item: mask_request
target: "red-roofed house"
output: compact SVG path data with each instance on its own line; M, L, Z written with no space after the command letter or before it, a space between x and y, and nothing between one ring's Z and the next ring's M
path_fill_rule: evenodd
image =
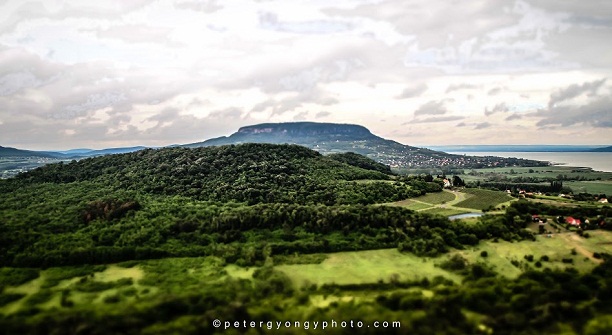
M566 224L572 225L575 226L580 226L581 222L581 220L573 218L574 217L566 217L565 220Z

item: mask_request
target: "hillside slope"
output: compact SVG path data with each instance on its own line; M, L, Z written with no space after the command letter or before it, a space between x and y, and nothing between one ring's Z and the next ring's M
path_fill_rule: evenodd
M91 158L64 164L51 164L17 176L14 184L90 182L101 183L123 190L134 190L152 194L188 196L198 200L247 202L252 203L272 202L337 204L344 203L371 203L399 199L421 194L421 190L411 188L400 183L388 183L390 170L382 172L380 164L358 155L345 157L340 161L301 146L291 145L251 144L196 148L168 148L156 150L150 149L132 153ZM386 181L363 183L347 183L356 180Z

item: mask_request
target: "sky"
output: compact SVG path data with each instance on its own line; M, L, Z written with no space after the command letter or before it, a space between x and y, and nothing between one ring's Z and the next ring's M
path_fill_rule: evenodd
M159 146L190 143L233 133L240 127L265 122L313 121L360 124L382 137L417 146L463 144L612 144L612 2L608 0L475 0L471 1L433 0L314 0L310 1L118 0L92 1L70 0L0 0L0 145L26 149L49 150L135 146Z

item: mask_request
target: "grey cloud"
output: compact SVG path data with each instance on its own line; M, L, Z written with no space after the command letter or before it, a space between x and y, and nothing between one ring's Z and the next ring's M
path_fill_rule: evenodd
M468 125L464 122L459 122L461 123L456 124L456 127L465 127Z
M242 109L235 107L232 107L224 109L215 111L211 113L210 112L209 118L220 119L232 119L236 120L241 118L243 113Z
M24 88L33 88L38 86L43 83L41 80L28 71L24 72L18 72L7 74L1 77L0 78L0 96L5 96L13 94Z
M540 110L531 114L532 116L543 117L536 125L542 127L553 125L558 125L563 127L567 127L580 124L601 128L608 128L612 127L612 97L606 96L591 100L589 103L581 106L566 106L556 107L546 110Z
M476 124L474 128L475 130L484 129L491 127L491 124L488 122L484 122Z
M104 93L98 93L87 96L86 100L78 104L65 106L59 112L55 112L49 116L54 119L73 119L85 115L89 112L107 107L111 107L120 102L127 100L125 94L118 92L106 92Z
M315 116L316 119L318 119L326 117L330 115L331 115L331 113L326 111L320 111L322 112L318 112Z
M604 79L583 83L582 85L574 84L566 88L557 91L552 94L549 101L549 108L553 108L556 104L561 103L565 101L570 100L583 94L587 94L592 95L596 94L597 90L605 83L607 79L605 77Z
M405 35L415 35L422 48L439 47L457 41L461 41L484 34L495 29L518 23L520 16L503 10L508 7L508 2L503 0L485 1L467 4L459 3L450 3L442 1L432 2L418 1L414 0L402 1L387 0L385 1L361 5L354 9L343 9L331 8L325 11L331 15L347 17L364 17L391 23L399 32ZM449 19L449 13L452 13L452 19Z
M495 88L494 88L488 91L487 95L491 96L498 95L500 92L501 94L502 88L498 87L497 87Z
M424 115L442 115L447 113L448 112L446 108L445 109L445 104L444 100L440 100L442 101L430 101L420 106L414 113L415 116Z
M471 84L464 83L462 84L453 84L448 86L446 90L446 92L447 94L452 92L455 91L472 89L476 89L480 86Z
M308 120L308 112L304 111L297 114L293 117L293 120L298 121L304 120Z
M523 116L517 113L514 113L505 118L505 121L510 121L515 120L522 119Z
M400 95L397 96L398 99L406 99L416 97L427 91L428 87L426 84L416 84L418 85L413 85L405 88Z
M490 111L488 108L485 108L484 114L487 116L497 113L506 113L510 111L509 107L505 104L507 103L498 103L500 104L496 104Z

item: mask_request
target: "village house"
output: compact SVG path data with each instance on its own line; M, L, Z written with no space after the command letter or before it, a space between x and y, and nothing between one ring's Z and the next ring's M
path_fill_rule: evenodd
M565 219L565 223L569 225L579 227L581 225L581 221L580 219L576 219L572 217L566 217Z

